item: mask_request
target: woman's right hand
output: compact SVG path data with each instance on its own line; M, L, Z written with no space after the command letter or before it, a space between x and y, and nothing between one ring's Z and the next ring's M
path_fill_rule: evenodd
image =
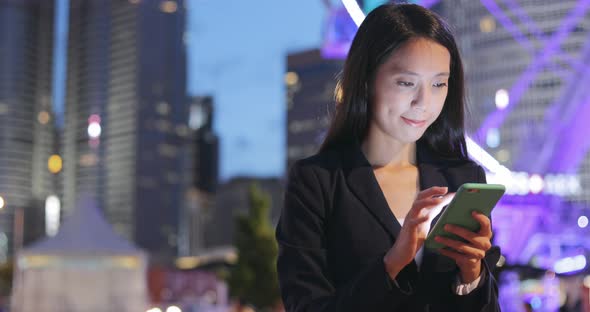
M428 233L428 225L427 223L430 219L430 211L444 200L443 195L447 194L448 187L432 187L418 193L417 197L412 206L405 219L401 230L394 244L386 254L384 258L385 267L391 279L394 279L401 270L413 260L417 252L423 244Z

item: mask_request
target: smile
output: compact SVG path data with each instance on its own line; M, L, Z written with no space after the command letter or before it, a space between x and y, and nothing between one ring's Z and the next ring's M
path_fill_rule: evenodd
M414 127L422 127L426 125L426 120L414 120L403 117L401 117L404 121L407 124Z

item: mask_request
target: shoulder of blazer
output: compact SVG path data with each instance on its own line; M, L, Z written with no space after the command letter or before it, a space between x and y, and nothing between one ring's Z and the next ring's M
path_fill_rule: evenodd
M333 201L334 189L336 185L336 181L343 172L346 161L349 157L350 151L341 149L331 149L322 151L314 155L303 159L297 160L292 166L289 171L289 175L287 185L294 183L305 184L307 188L322 200L324 208L329 215L331 205Z
M451 166L446 166L445 170L450 173L454 173L462 175L467 180L470 182L485 183L486 181L485 173L482 167L476 163L472 160L466 160L459 164L455 164Z
M309 157L298 160L292 166L291 171L294 168L301 169L305 167L312 167L318 171L326 171L331 172L343 168L344 163L346 155L348 151L337 149L331 149L329 150L321 151Z

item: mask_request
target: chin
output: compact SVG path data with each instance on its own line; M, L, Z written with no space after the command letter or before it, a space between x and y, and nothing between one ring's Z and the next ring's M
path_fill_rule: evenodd
M414 143L418 141L424 135L425 131L422 131L418 133L409 133L400 138L398 135L399 140L404 143Z

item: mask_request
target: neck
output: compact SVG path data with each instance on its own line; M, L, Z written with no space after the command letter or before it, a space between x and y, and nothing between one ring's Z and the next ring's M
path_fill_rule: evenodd
M374 167L400 168L416 165L416 143L404 143L389 139L380 139L369 135L362 143L361 148L370 164Z

